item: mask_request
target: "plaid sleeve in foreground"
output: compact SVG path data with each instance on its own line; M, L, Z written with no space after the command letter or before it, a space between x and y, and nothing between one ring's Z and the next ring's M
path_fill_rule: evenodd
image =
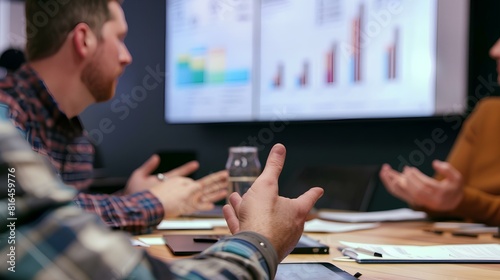
M0 178L4 183L10 179L9 184L0 183L0 213L0 254L5 257L0 263L0 279L123 279L134 275L136 279L153 279L153 274L150 263L145 257L145 253L132 247L126 234L113 232L94 215L83 212L72 203L75 190L63 184L45 162L29 146L10 123L0 121Z
M255 233L240 233L216 244L201 254L195 259L184 259L172 263L174 275L168 265L147 255L144 251L130 245L129 236L121 232L113 232L93 214L85 213L71 202L74 196L75 191L62 183L40 157L33 152L12 126L0 121L0 177L5 183L9 177L16 185L0 184L0 205L6 206L15 199L15 208L1 207L0 212L0 254L7 257L0 264L0 279L186 279L248 279L270 279L269 275L274 275L277 263L276 253L265 238ZM10 196L11 189L15 190L14 195ZM15 177L7 175L12 173Z
M170 263L170 269L176 276L182 279L261 279L263 280L272 279L276 272L278 263L277 253L267 239L257 233L251 232L242 232L220 241L192 259L188 259L180 260Z
M101 194L92 194L80 193L74 198L74 202L81 208L88 212L97 214L105 223L111 227L127 231L133 234L139 234L150 233L154 227L160 223L164 216L164 209L160 201L148 190L143 192L121 196Z

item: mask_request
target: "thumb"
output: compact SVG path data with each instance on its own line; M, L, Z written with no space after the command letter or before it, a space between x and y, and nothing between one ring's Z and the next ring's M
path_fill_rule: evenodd
M303 194L301 195L296 199L301 206L308 212L310 211L319 198L323 195L324 191L322 188L318 187L313 187Z
M138 168L135 170L143 174L148 175L152 173L158 166L160 162L160 158L158 155L154 154L145 162Z
M434 160L432 164L437 173L441 175L445 178L452 181L457 181L461 180L461 175L459 171L455 169L452 165L446 162L441 161L437 160Z

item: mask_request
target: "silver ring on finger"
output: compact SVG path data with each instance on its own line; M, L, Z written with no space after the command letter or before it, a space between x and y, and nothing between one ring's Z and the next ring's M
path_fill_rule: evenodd
M161 182L165 180L166 178L166 176L162 173L157 173L156 175L157 179Z

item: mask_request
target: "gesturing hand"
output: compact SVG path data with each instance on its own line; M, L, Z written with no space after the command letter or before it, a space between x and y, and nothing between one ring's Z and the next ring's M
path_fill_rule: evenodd
M439 212L453 210L461 201L463 197L463 184L461 174L454 168L449 163L435 160L433 166L437 173L443 176L444 179L439 181L424 174L414 167L405 167L402 173L397 172L387 165L384 165L380 173L380 177L389 192L395 196L401 198L411 205L426 208L426 209Z
M285 198L278 195L278 178L282 170L284 163L286 151L285 147L280 144L276 144L272 149L268 157L264 170L249 190L241 198L237 193L233 193L230 197L230 204L224 206L223 211L230 230L233 234L242 231L254 231L266 237L273 245L277 252L279 260L281 260L288 255L297 243L303 231L306 216L323 193L323 189L316 187L311 189L296 199Z
M133 172L127 183L124 193L129 194L143 191L148 190L152 187L160 183L156 175L150 175L158 166L160 162L160 157L157 155L152 155L149 159ZM187 176L191 174L196 171L199 167L199 163L196 161L191 161L187 163L169 171L163 174L167 178L178 176Z
M196 181L189 178L178 176L174 177L170 177L166 180L150 188L151 193L159 199L163 206L166 218L176 217L185 214L190 214L197 211L204 211L212 209L214 205L213 203L222 199L227 195L227 188L228 176L226 171L220 171L206 176Z

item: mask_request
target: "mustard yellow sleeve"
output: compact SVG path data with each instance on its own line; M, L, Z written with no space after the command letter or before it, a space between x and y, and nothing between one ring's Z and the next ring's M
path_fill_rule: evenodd
M476 106L474 110L464 124L447 159L447 161L461 173L465 184L464 189L464 197L460 204L453 210L445 213L435 213L428 211L431 216L459 217L464 218L470 221L485 223L492 225L500 225L500 196L496 194L488 193L478 188L475 184L478 180L478 176L487 176L484 174L480 174L472 170L479 164L485 164L482 160L482 155L477 152L479 146L500 144L494 138L500 138L497 134L491 134L492 129L500 133L500 123L491 120L496 118L500 110L500 98L483 98ZM500 171L500 153L497 162L499 173ZM441 176L437 175L434 177L441 180ZM498 181L498 189L500 189L500 181Z
M470 165L474 154L474 148L478 143L477 131L478 131L480 124L479 119L480 121L482 113L480 109L481 105L478 104L475 111L472 112L468 119L466 119L450 152L446 160L461 173L465 182L469 177ZM442 176L436 175L436 179L442 179Z
M476 222L484 223L490 225L496 226L500 226L500 196L489 194L485 192L479 190L472 187L467 186L464 190L464 197L462 201L459 205L453 212L456 216L464 217L468 220Z

